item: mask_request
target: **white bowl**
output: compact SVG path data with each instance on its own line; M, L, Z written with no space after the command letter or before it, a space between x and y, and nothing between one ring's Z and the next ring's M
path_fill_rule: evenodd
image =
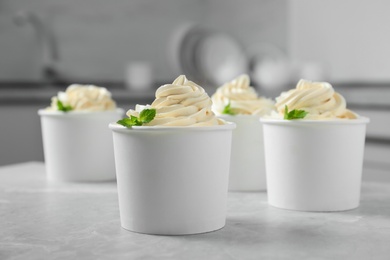
M287 120L267 119L261 118L264 128L264 137L267 181L268 201L270 205L281 208L305 211L339 211L352 209L359 206L362 169L366 126L369 121L368 117L351 120Z
M259 120L260 116L250 115L237 115L231 116L227 115L223 115L219 117L227 121L236 123L237 127L233 132L232 149L231 155L229 185L229 191L262 191L266 190L266 180L264 151L263 132L262 126Z
M114 111L90 112L75 111L71 112L50 111L42 109L38 111L41 119L42 134L44 150L44 154L47 176L50 181L64 181L68 182L91 181L104 181L115 180L115 168L112 135L107 126L110 122L116 121L124 116L124 112L121 108Z
M121 223L122 227L128 230L142 233L166 235L178 235L200 233L217 230L225 226L226 216L226 206L232 130L236 127L231 123L224 125L205 127L151 127L146 126L127 128L113 123L108 126L113 132L119 203Z

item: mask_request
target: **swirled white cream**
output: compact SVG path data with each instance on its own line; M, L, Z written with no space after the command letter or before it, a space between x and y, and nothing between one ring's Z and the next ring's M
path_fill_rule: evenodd
M343 96L336 92L330 84L326 82L314 82L302 79L298 83L295 89L292 89L286 92L283 92L280 96L276 98L276 108L279 113L279 116L284 114L285 106L287 105L289 111L296 109L308 112L304 119L314 120L333 119L355 119L359 116L346 108L346 102Z
M86 85L72 84L67 88L65 92L59 92L57 96L52 97L51 105L50 110L58 110L57 101L61 101L64 106L71 106L72 111L101 111L112 110L116 109L116 104L111 97L111 93L105 88L92 85Z
M254 88L250 86L250 81L249 76L244 74L238 77L231 81L226 83L217 89L217 91L211 96L213 104L212 109L217 115L221 115L228 104L230 104L230 109L234 114L255 115L262 116L268 114L275 109L274 102L270 99L259 97Z
M156 92L156 98L150 106L143 106L137 105L135 110L130 110L126 113L129 117L132 115L138 117L140 112L145 108L152 108L156 109L156 117L150 122L143 125L148 126L208 126L224 124L224 121L217 118L211 110L212 103L210 98L207 94L204 89L193 82L188 80L184 75L182 75L175 79L173 83L164 85L158 88Z

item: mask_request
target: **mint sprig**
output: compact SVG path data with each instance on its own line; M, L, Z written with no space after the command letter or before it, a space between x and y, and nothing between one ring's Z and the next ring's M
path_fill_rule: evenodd
M151 122L155 117L156 115L156 109L145 109L140 112L139 117L137 117L132 115L131 114L129 118L124 118L120 120L117 121L117 123L123 126L130 128L133 126L142 126L143 124Z
M230 101L224 108L222 112L222 114L232 115L236 115L236 113L232 110Z
M66 105L66 106L59 100L57 100L57 107L59 111L67 112L72 110L73 109L70 105Z
M285 105L284 115L284 119L286 120L301 119L302 119L309 113L303 110L295 110L297 109L291 110L289 113L288 108L288 107L289 106Z

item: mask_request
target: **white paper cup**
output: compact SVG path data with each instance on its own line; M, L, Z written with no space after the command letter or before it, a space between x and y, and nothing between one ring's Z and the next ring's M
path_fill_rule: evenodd
M113 133L118 192L121 223L122 227L128 230L141 233L167 235L179 235L201 233L217 230L224 227L226 219L226 207L228 184L229 163L231 147L231 137L235 124L231 123L224 125L205 127L154 127L142 126L129 129L113 123L109 125Z
M259 120L260 116L248 115L236 115L234 116L224 115L219 117L227 121L236 123L237 126L233 133L229 183L229 191L262 191L266 190L266 184L265 161L264 154L263 131L262 126Z
M352 209L359 206L362 170L366 125L370 119L361 117L353 120L335 120L325 121L261 119L264 127L264 138L267 181L268 201L270 205L280 208L304 211L339 211Z
M76 111L70 112L50 111L42 109L38 111L41 121L42 134L47 178L51 181L77 182L82 181L104 181L115 180L115 167L113 149L113 144L111 132L106 125L123 117L124 112L121 108L114 111L90 112Z

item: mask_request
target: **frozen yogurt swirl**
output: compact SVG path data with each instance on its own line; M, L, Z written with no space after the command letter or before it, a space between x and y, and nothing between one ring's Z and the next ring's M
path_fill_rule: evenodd
M303 119L311 119L315 120L328 119L356 119L358 115L346 108L346 102L343 96L336 92L330 84L326 82L314 82L302 79L297 84L296 88L283 93L278 97L276 99L276 108L281 116L284 112L286 104L289 111L296 109L308 112L307 116Z
M213 106L212 107L213 111L218 115L222 114L226 106L230 103L230 109L234 114L255 115L263 116L269 113L275 109L273 101L267 98L259 97L254 88L250 86L250 81L249 76L244 74L236 78L231 81L226 83L217 89L215 93L212 97Z
M112 110L116 109L116 104L111 97L111 93L105 88L92 85L86 85L72 84L67 88L65 92L59 92L57 96L52 97L51 105L48 110L58 110L57 102L61 101L64 106L70 106L72 111L101 111Z
M164 85L158 88L156 92L156 98L152 104L146 108L156 108L156 117L150 122L143 125L147 126L210 126L224 124L224 121L217 118L211 110L212 101L203 88L193 82L188 80L184 75L182 75L175 79L173 83ZM131 110L127 112L127 116L138 116L140 111L144 108L141 106L137 106L142 109Z

